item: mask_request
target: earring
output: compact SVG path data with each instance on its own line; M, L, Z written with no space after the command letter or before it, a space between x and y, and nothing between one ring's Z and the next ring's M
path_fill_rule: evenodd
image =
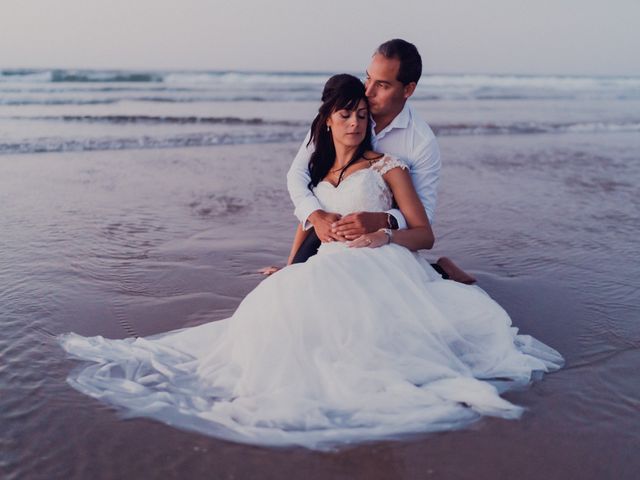
M327 125L327 132L330 132L330 126Z

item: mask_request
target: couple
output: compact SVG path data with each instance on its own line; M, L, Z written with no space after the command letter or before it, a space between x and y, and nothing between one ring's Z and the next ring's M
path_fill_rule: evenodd
M563 363L558 352L527 335L518 335L505 311L478 287L444 280L432 267L411 251L431 247L434 239L424 202L435 200L435 182L420 195L414 190L409 166L397 157L372 149L368 96L377 109L382 104L354 76L337 74L326 83L320 108L309 135L314 147L308 165L310 196L295 208L304 220L309 218L322 242L318 252L303 263L294 263L261 282L241 303L231 318L148 338L116 340L67 334L61 337L62 346L74 356L94 363L71 374L68 380L78 390L124 409L128 415L154 418L179 427L239 442L267 445L300 445L313 448L459 427L484 415L515 419L523 410L500 397L500 390L530 382L533 371L552 371ZM354 222L352 212L390 212L407 228L389 229L384 215L367 215ZM394 124L410 125L414 118L409 108L386 125L388 136ZM372 67L367 88L388 89L384 79ZM417 131L398 132L413 139L417 148L428 148L429 139L420 139ZM301 226L291 251L297 253L306 238Z
M394 39L381 44L374 54L368 68L365 86L371 124L361 125L360 128L372 128L371 145L374 149L398 157L408 165L413 183L430 223L433 223L441 165L439 148L435 136L427 124L419 118L406 102L414 92L422 73L421 56L414 45L401 39ZM352 212L342 217L335 212L325 211L309 187L311 181L309 165L315 149L312 144L310 134L322 135L312 129L295 158L287 176L287 184L295 209L295 213L301 223L297 230L287 264L303 262L316 253L321 242L342 241L351 241L362 235L372 233L384 228L395 230L407 228L406 220L400 209L393 208L386 212ZM473 277L460 269L446 256L431 266L445 278L469 284L476 282ZM351 166L344 158L336 161L339 170L332 172L332 182L339 182ZM278 267L267 267L261 272L268 275L277 271Z

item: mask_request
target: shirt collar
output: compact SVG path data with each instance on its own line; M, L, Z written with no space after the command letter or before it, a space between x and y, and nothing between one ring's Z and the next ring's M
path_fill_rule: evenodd
M376 124L372 117L371 119L372 129L373 135L378 139L382 138L387 133L396 128L404 129L408 127L412 114L411 109L407 101L402 110L392 121L389 125L376 135L375 132L375 128Z

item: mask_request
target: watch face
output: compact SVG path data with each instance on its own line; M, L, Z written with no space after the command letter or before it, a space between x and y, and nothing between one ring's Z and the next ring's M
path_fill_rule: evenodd
M398 229L398 224L396 218L392 215L389 214L389 225L391 229Z

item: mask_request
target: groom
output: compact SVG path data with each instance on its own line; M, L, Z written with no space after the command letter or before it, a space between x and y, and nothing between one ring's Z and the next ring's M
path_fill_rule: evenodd
M402 39L393 39L380 45L375 52L367 69L365 85L372 121L372 141L374 150L398 157L409 166L413 182L430 222L433 223L441 165L439 148L434 134L426 122L420 118L407 102L415 90L422 73L421 57L414 45ZM287 186L295 208L295 214L305 229L313 228L313 232L308 235L293 259L293 263L303 262L316 253L321 242L353 240L363 234L373 232L382 228L401 229L407 227L406 221L400 210L394 209L384 212L357 212L341 217L335 213L324 211L308 185L310 180L308 165L313 148L307 135L287 174ZM447 258L443 256L434 267L445 277L465 283L473 283L475 279L460 269Z

